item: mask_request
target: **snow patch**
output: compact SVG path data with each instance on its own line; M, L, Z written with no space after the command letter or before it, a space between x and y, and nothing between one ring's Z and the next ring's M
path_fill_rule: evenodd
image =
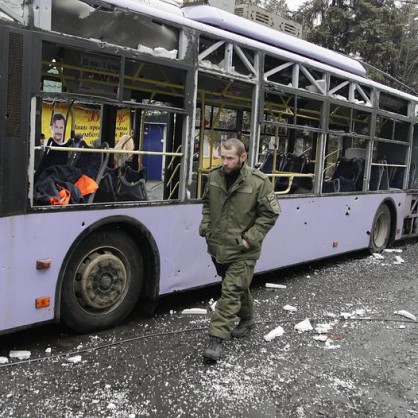
M323 323L325 324L317 324L315 328L315 331L319 334L326 334L332 329L333 325L334 324L327 323Z
M160 47L152 48L147 47L143 45L139 44L138 47L139 52L151 54L155 56L163 57L172 59L176 59L178 51L176 49L172 50L169 51L165 49Z
M313 339L317 341L326 342L328 338L327 335L316 335L312 337L314 338Z
M31 352L26 350L11 350L9 353L9 357L12 358L14 358L20 360L25 360L30 358L31 356Z
M180 313L184 314L201 315L207 314L207 310L203 308L188 308L190 309L185 309Z
M296 324L294 328L299 332L301 332L312 331L313 329L309 319L307 318L301 322L297 324Z
M284 329L280 326L278 326L278 327L272 330L267 334L264 336L264 340L268 342L272 341L274 339L283 335L284 333Z
M416 316L409 312L405 310L398 310L400 311L396 311L393 313L402 316L403 316L414 321L416 321Z
M265 286L266 288L281 289L286 289L287 286L273 283L266 283Z
M74 364L79 363L80 363L82 359L81 355L76 355L78 356L75 356L67 358L67 362L70 363Z

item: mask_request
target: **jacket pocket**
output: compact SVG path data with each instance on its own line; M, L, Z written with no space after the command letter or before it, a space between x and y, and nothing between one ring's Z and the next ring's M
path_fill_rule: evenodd
M244 253L250 250L250 248L247 249L244 245L242 236L240 236L235 238L235 241L239 248L239 251L242 253Z

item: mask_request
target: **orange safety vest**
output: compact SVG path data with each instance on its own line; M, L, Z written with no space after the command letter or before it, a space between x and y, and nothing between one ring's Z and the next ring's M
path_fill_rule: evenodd
M79 188L83 196L90 194L97 190L99 186L98 185L93 179L83 174L74 184Z
M58 199L57 197L51 197L50 200L50 204L53 205L65 205L69 204L71 196L70 192L66 189L62 187L57 184L58 185L56 185L59 190L58 195L59 195Z

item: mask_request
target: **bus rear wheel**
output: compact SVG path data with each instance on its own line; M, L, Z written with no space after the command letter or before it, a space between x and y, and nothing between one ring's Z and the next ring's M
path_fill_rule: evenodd
M370 252L375 253L379 253L383 251L386 247L388 243L390 238L391 226L391 214L389 208L386 204L381 204L376 213L374 218L370 236L370 241L369 248Z
M80 244L69 261L67 270L64 277L61 298L61 314L65 323L78 332L90 332L113 327L122 321L131 311L137 302L140 294L143 274L143 261L138 247L130 236L121 230L110 230L99 231L88 237Z

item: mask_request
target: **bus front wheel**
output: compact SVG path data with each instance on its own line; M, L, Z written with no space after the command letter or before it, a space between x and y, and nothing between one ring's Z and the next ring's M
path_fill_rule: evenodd
M140 294L143 274L143 261L138 247L130 236L121 230L100 230L83 240L69 260L62 287L61 302L61 314L65 323L78 332L90 332L113 327L122 321L131 311L137 302Z
M386 247L388 243L390 238L391 226L391 216L389 208L386 204L382 204L378 209L375 215L371 231L369 248L370 252L374 253L378 253L383 251Z

